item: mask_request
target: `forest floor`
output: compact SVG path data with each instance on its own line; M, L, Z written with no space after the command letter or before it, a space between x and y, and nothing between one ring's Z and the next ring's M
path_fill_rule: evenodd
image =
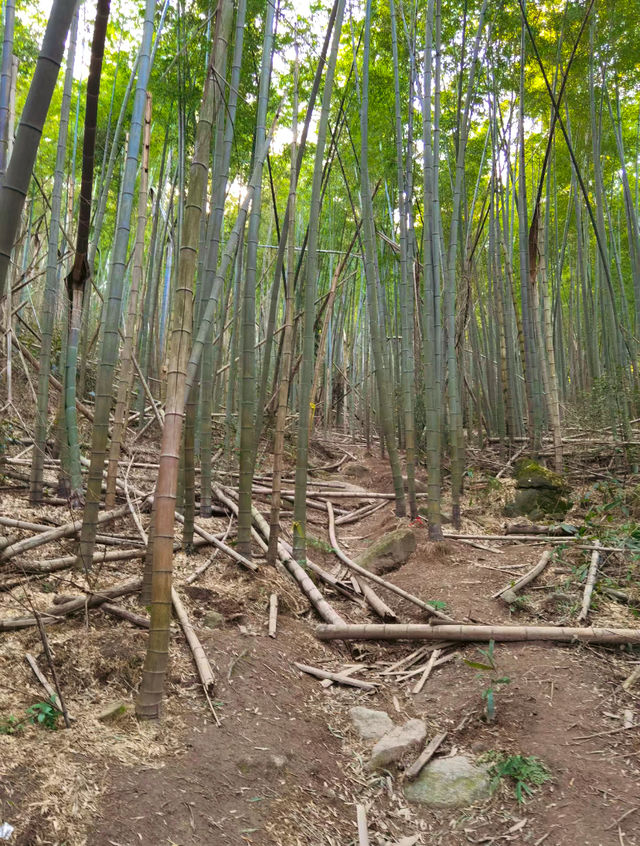
M640 661L640 650L542 643L495 644L495 661L500 675L510 679L495 692L496 720L485 721L486 674L462 660L485 661L476 644L459 645L454 659L435 670L419 693L411 692L419 675L407 678L381 675L388 666L415 651L416 643L322 643L313 636L317 620L293 582L260 564L258 574L247 573L220 554L192 586L184 586L186 577L212 556L209 548L175 556L175 583L216 674L216 723L209 711L187 646L177 628L172 641L165 716L160 724L139 724L130 710L109 723L97 718L107 703L132 699L141 675L147 632L92 608L46 630L73 727L54 731L27 724L13 734L0 734L0 821L16 827L10 843L104 846L196 846L234 844L301 846L347 846L358 843L356 804L366 806L371 846L426 844L508 843L553 846L638 846L640 842L640 690L620 686ZM408 563L384 577L427 601L439 601L455 619L486 623L575 625L589 553L564 544L515 608L490 597L535 564L546 547L540 542L487 543L488 550L455 541L429 542L424 524L414 525L418 544ZM448 732L437 756L466 753L477 759L497 754L539 756L552 777L519 803L511 780L502 780L489 800L464 809L428 809L405 800L402 769L371 773L366 767L371 747L355 734L349 712L354 704L385 710L397 724L415 716L427 722L427 738ZM47 669L37 628L0 634L0 719L22 714L46 697L24 659L29 652ZM478 469L463 502L464 531L490 534L503 532L502 506L513 482L498 483ZM86 586L76 571L62 571L17 587L0 595L0 619L48 607L54 594L77 593ZM384 533L402 524L389 503L370 517L338 529L340 544L353 559ZM391 491L388 463L336 437L333 452L340 456L340 442L367 471L356 483L371 491ZM6 487L1 492L0 513L25 520L64 522L59 506L29 507L26 496ZM332 683L329 687L295 669L294 661L334 671L358 663L357 678L377 684L373 693ZM640 627L637 611L597 593L590 620L594 626ZM639 554L613 554L604 560L603 570L612 583L638 596ZM328 543L326 514L311 510L309 557L328 571L340 566ZM121 581L139 574L139 560L101 565L101 584ZM336 610L351 622L373 621L366 608L325 590ZM382 588L375 588L403 622L424 622L418 609ZM267 636L269 595L279 595L277 637ZM211 531L224 531L230 521L221 516L196 522ZM204 617L215 610L225 618L219 628L206 628ZM122 519L110 530L133 535L131 520ZM348 464L322 478L344 482ZM134 596L120 604L139 613ZM575 524L584 518L584 509L566 518ZM55 544L68 554L72 541ZM340 500L347 509L359 504Z

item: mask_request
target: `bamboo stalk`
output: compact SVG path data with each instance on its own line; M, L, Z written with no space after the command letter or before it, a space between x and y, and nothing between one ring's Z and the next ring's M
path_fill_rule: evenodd
M441 649L434 649L430 656L429 660L424 671L415 686L412 692L416 694L420 693L426 682L431 674L435 664L441 653Z
M633 644L640 643L640 629L595 628L591 627L584 628L541 626L442 625L414 624L371 624L329 625L323 624L316 627L316 637L321 640L446 640L466 642L486 642L492 640L499 642L544 641L613 644Z

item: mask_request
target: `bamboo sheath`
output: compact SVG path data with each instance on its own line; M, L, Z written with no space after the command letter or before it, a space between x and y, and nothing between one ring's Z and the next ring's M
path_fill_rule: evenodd
M640 644L640 629L595 628L591 627L580 628L543 626L441 625L415 624L352 624L350 625L319 625L316 629L316 637L322 641L335 640L444 640L470 642L478 641L485 642L492 640L499 642L544 641L593 643L608 644Z

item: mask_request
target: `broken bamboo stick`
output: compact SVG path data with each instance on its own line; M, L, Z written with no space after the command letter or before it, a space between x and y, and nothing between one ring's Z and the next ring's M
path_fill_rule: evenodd
M595 585L599 561L600 560L599 541L595 540L594 547L591 556L590 564L585 585L581 610L578 616L578 621L582 621L586 620L588 616L593 592Z
M274 639L276 636L278 608L278 597L277 593L273 593L270 595L268 635Z
M416 760L405 772L405 778L408 780L414 779L431 759L447 736L447 732L443 732L438 734L434 737Z
M335 682L350 686L357 687L361 689L371 691L375 690L375 685L371 683L351 678L346 675L323 670L319 668L314 667L296 662L294 662L294 666L303 672L321 679L328 679Z
M173 607L193 656L196 667L208 701L213 711L213 707L210 698L215 693L215 681L211 665L190 621L183 604L174 587L171 587L171 594Z
M538 626L444 625L414 624L345 624L341 625L319 625L316 629L316 637L321 640L445 640L469 642L494 640L498 642L544 641L613 644L633 644L640 643L640 629L593 628Z
M502 589L492 596L491 599L500 598L505 602L510 604L516 601L518 597L516 595L521 589L531 582L547 567L552 555L552 550L546 550L543 554L536 565L510 586Z

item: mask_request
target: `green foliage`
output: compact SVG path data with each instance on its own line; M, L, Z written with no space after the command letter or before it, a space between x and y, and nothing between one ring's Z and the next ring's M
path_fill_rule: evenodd
M479 670L484 674L488 674L488 682L487 686L482 693L482 698L485 702L485 714L488 722L493 722L495 718L495 693L503 686L510 683L510 678L505 676L500 675L494 656L495 642L491 639L487 649L480 649L478 650L485 660L482 662L464 659L464 663L474 669Z
M527 798L533 796L534 788L542 785L551 779L551 773L544 763L537 756L509 755L505 753L489 752L485 759L491 762L490 771L492 778L492 785L494 789L504 780L508 780L513 785L516 798L520 804Z
M52 731L57 729L57 724L59 715L59 711L55 704L56 700L52 697L44 701L37 702L26 710L28 722L42 727Z
M11 735L17 734L21 731L25 724L29 724L39 726L48 730L53 731L57 729L60 712L56 705L56 701L53 697L43 701L39 701L28 707L25 711L25 716L20 719L11 714L7 716L0 716L0 734Z

